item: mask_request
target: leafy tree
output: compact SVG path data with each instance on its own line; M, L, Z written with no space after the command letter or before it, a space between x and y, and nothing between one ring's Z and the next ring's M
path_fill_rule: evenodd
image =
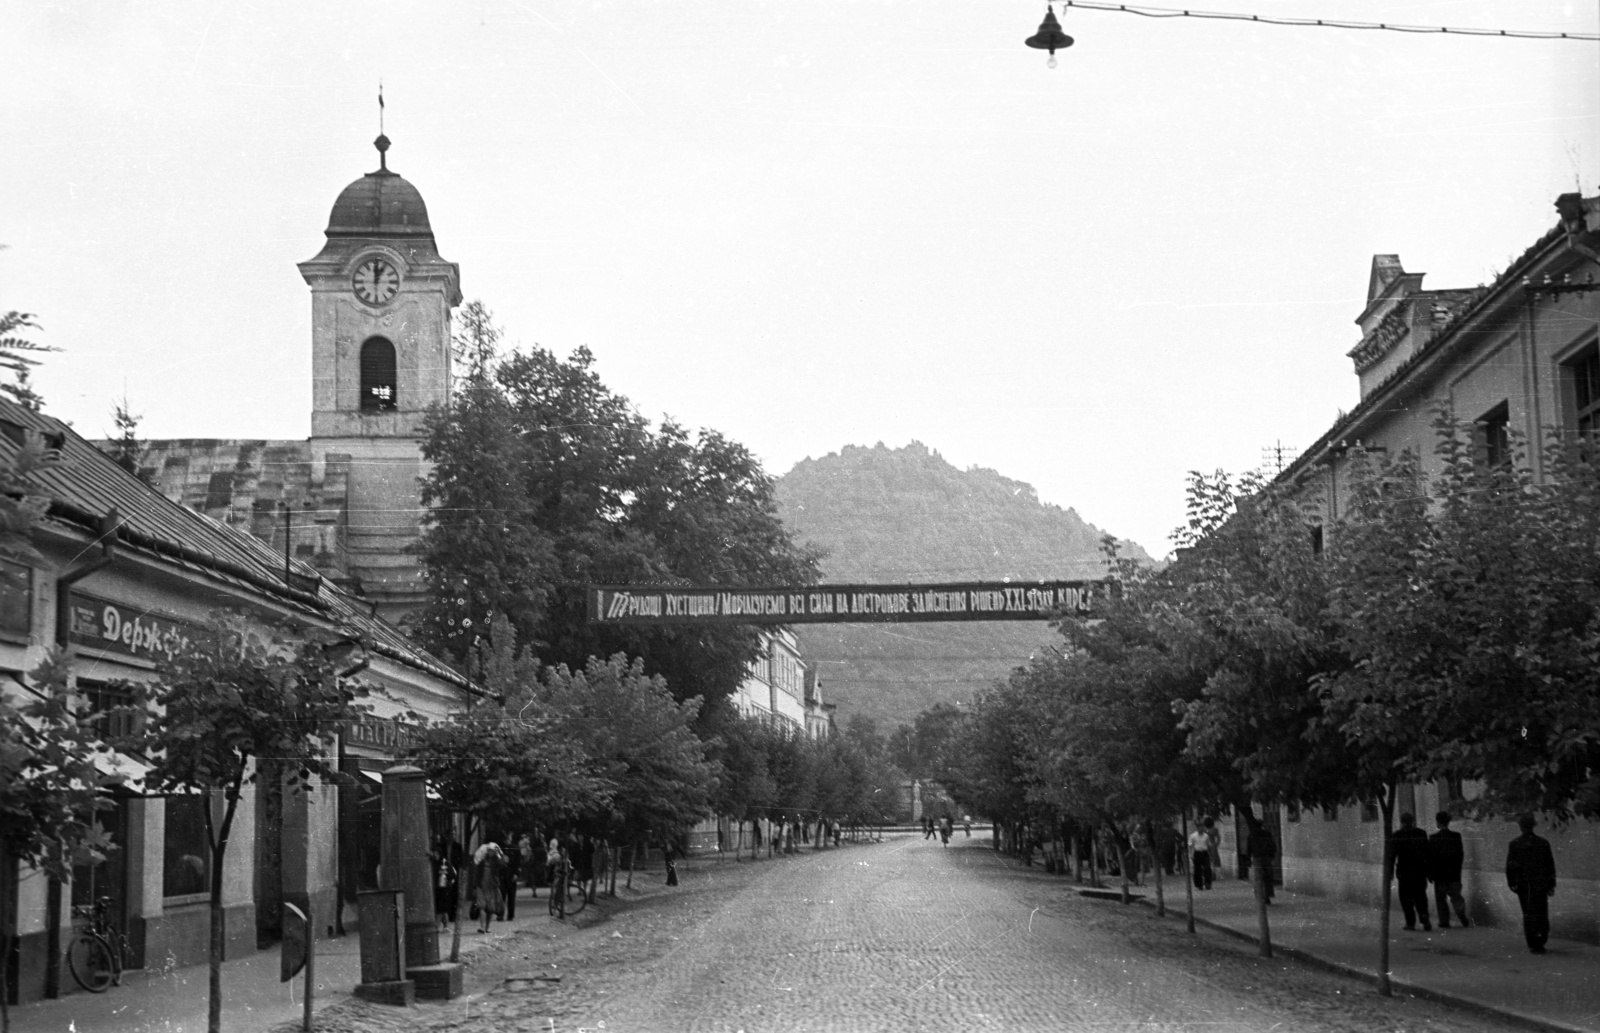
M423 487L431 522L421 547L432 599L417 623L417 635L434 652L463 663L489 620L502 613L541 660L582 670L590 657L622 653L643 660L645 672L665 677L677 699L721 699L732 692L759 651L759 636L750 628L606 627L588 623L584 587L588 583L796 584L816 580L815 557L792 543L777 517L772 482L748 450L709 430L692 435L670 420L653 429L626 399L611 392L593 371L593 357L582 348L565 360L539 348L506 357L458 391L451 407L430 417L424 453L434 465Z
M525 651L517 651L510 623L501 616L474 656L473 677L487 692L439 723L422 725L401 755L424 772L427 782L449 810L468 815L462 839L470 844L477 829L518 829L572 818L607 807L615 788L597 777L580 745L565 738L537 703L539 664ZM450 960L459 961L461 900L457 900ZM457 885L468 885L464 856Z
M69 679L70 663L54 652L31 675L32 684L20 701L0 696L0 866L17 865L54 880L69 881L74 865L101 862L114 847L109 835L96 818L97 813L115 807L108 790L124 781L124 776L103 772L95 757L107 751L97 726L74 705ZM0 958L10 957L15 916L7 913L13 893L0 894ZM7 966L0 963L0 1028L9 1030L9 989L5 980Z
M541 668L539 684L529 703L547 714L557 737L581 749L592 776L609 790L609 805L586 816L592 831L599 835L654 830L674 835L707 816L718 781L716 765L706 757L706 745L693 731L701 700L676 701L662 678L646 676L641 662L617 655L605 661L593 657L580 673L563 666Z
M225 931L222 898L224 864L237 806L245 786L255 782L264 765L280 775L290 792L310 792L315 775L332 773L324 758L330 737L366 707L357 702L368 690L350 678L352 657L362 649L355 639L316 629L296 630L284 627L269 635L253 629L240 614L219 614L209 640L196 642L163 667L154 683L126 685L145 714L145 729L136 737L117 744L119 749L145 751L151 759L144 786L151 795L198 794L208 798L204 813L210 856L210 930L208 1030L220 1033L222 1001L221 972Z
M33 314L13 310L0 314L0 369L10 370L16 379L12 384L0 384L0 391L25 408L36 412L42 410L43 400L31 386L31 370L39 364L38 360L30 357L30 353L57 352L58 348L34 343L23 336L23 331L40 328Z

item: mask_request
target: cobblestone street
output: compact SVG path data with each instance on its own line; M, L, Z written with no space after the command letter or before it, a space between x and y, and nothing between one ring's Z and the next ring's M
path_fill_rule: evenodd
M948 849L914 835L880 843L743 864L697 861L676 890L654 888L635 901L609 903L577 930L537 920L493 949L474 953L468 997L401 1011L349 1000L318 1015L318 1028L333 1033L398 1033L410 1030L606 1030L610 1033L971 1030L1469 1031L1503 1029L1503 1023L1417 999L1379 999L1366 984L1289 961L1262 961L1249 946L1212 932L1189 937L1178 922L1158 920L1149 909L1078 898L1066 880L1021 867L989 850L986 840L957 838Z

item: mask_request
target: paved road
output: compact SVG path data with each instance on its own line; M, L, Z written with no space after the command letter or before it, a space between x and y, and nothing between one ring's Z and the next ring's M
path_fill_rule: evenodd
M1119 1031L1306 1031L1310 1033L1487 1033L1504 1025L1426 1001L1378 998L1366 984L1291 961L1259 959L1247 945L1218 933L1186 934L1180 921L1156 918L1150 909L1079 898L1067 880L998 856L980 839L956 838L948 849L913 834L878 843L743 864L692 861L679 888L663 889L652 872L646 894L585 912L577 922L554 923L540 914L520 919L510 934L473 956L467 997L401 1011L351 1000L317 1016L323 1033L498 1033L512 1029L548 1033L773 1033Z
M1358 983L1259 959L1214 939L1196 941L1147 910L1078 898L1063 882L995 855L982 840L957 838L949 849L914 835L869 848L829 851L732 893L637 982L581 1016L580 1027L623 1033L770 1031L1183 1030L1254 1031L1416 1029L1462 1030L1498 1028L1421 1001L1380 1001Z

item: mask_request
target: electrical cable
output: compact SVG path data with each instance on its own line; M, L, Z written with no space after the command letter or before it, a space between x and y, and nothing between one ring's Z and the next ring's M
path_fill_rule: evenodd
M1354 21L1338 19L1291 18L1279 16L1247 14L1094 2L1090 0L1059 0L1065 8L1079 8L1096 11L1133 14L1149 18L1176 18L1185 17L1209 20L1238 21L1289 27L1311 27L1402 32L1416 34L1445 34L1504 38L1591 41L1600 41L1600 34L1545 31L1432 26Z

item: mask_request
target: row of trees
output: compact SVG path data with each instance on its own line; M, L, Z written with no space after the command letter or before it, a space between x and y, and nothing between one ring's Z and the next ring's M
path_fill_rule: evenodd
M1035 659L984 696L943 741L941 776L954 793L1001 820L1073 820L1145 839L1189 813L1231 804L1260 832L1251 801L1317 809L1360 801L1379 805L1387 841L1399 786L1438 779L1481 779L1483 813L1538 809L1562 819L1600 816L1600 467L1592 444L1551 438L1537 481L1525 461L1488 463L1473 428L1441 410L1435 419L1437 470L1429 477L1415 453L1350 452L1340 470L1347 482L1334 520L1311 485L1192 473L1178 557L1162 570L1141 569L1110 556L1123 592L1092 619L1063 618L1061 650ZM1385 856L1379 972L1386 973L1392 857ZM1263 950L1271 952L1262 900Z

